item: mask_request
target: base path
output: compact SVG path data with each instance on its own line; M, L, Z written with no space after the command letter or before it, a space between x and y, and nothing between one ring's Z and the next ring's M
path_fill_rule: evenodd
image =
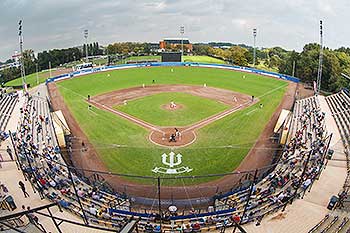
M150 131L149 140L156 145L175 148L187 146L196 140L196 135L195 131L213 122L221 119L237 111L247 107L257 102L259 100L257 99L252 100L252 97L244 94L222 89L204 86L181 85L177 84L175 85L155 85L129 88L110 92L95 96L90 99L90 103L96 107L102 109L107 110L136 124L149 130ZM115 106L124 104L128 101L138 99L147 96L167 92L180 92L206 98L212 99L230 106L230 109L201 120L191 125L183 127L170 126L164 127L153 125L140 119L115 109ZM177 137L176 142L169 142L169 138L174 132L174 128L177 128L181 134L181 137Z
M72 133L76 138L73 142L73 154L71 158L74 165L78 168L109 172L109 170L99 157L97 152L84 133L65 104L62 95L61 97L55 82L48 85L51 100L54 110L62 110ZM297 88L297 83L289 83L288 89L285 94L281 103L278 107L255 144L235 171L242 171L258 169L271 164L274 152L278 145L273 143L269 137L273 134L273 130L282 109L291 109L294 101L295 92ZM192 198L211 197L220 192L226 192L232 188L242 176L225 176L216 180L191 186L161 186L161 198L166 199L185 199ZM153 185L145 185L129 181L121 176L111 175L102 175L103 178L117 191L126 193L131 196L145 197L152 198L157 198L156 180ZM81 144L82 140L89 149L85 151L81 152ZM92 172L84 172L85 177L92 176ZM267 148L262 150L258 148Z

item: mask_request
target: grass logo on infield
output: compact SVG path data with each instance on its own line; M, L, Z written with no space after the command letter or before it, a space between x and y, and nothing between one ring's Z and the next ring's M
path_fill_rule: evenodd
M176 156L175 153L172 151L171 151L168 156L166 153L162 154L162 163L167 166L168 166L168 168L160 167L156 167L153 169L151 170L155 173L170 174L179 174L187 172L191 172L193 169L183 166L176 168L176 166L179 166L182 162L182 156L179 152Z

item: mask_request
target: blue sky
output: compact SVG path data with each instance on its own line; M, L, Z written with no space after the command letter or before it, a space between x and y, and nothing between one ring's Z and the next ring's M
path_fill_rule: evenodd
M350 47L350 32L347 26L350 21L350 0L269 0L265 1L253 0L168 0L156 1L134 0L105 0L101 1L85 0L0 0L0 60L4 60L10 57L18 47L17 24L19 19L23 18L24 48L32 48L36 52L49 49L75 46L83 43L83 29L89 29L89 41L97 41L101 44L123 41L156 42L165 37L179 37L179 25L185 25L185 35L193 42L224 41L239 43L252 44L252 28L258 28L257 45L264 47L281 46L288 49L294 49L300 51L305 43L319 41L318 23L321 18L324 22L325 36L325 46L332 48L346 46Z

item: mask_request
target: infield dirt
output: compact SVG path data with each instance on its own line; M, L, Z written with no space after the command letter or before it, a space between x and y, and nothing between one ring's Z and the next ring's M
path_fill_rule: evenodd
M288 88L280 104L266 126L253 147L241 163L235 170L238 174L233 176L228 175L216 180L191 186L178 186L174 187L164 186L161 187L161 198L168 199L183 199L207 197L211 197L220 192L226 192L232 188L244 175L239 175L239 172L248 170L251 171L270 165L274 155L274 151L279 146L270 140L276 122L282 109L291 109L294 101L294 97L297 87L297 83L289 83ZM52 103L54 110L61 110L63 113L74 137L77 138L73 142L73 154L71 158L73 165L79 168L105 172L109 172L107 168L102 162L92 144L88 140L86 136L64 102L63 97L61 96L55 83L50 83L48 87ZM116 191L125 192L131 196L137 196L151 198L157 198L157 190L155 185L147 185L135 183L116 175L103 174L102 176ZM84 174L87 178L95 173L85 171ZM81 150L82 146L83 141L88 150ZM229 100L232 101L232 94ZM258 148L267 148L262 150Z

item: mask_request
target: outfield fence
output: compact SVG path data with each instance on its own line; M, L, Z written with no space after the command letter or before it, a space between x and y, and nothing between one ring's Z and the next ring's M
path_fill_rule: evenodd
M54 82L72 78L93 73L99 72L116 70L121 69L141 68L148 67L193 67L212 68L216 68L244 72L257 74L274 78L277 78L297 83L301 80L295 77L283 74L267 71L257 69L248 67L236 66L221 64L202 63L190 62L151 62L147 63L131 64L126 64L110 66L104 66L100 67L81 70L53 77L46 80L46 83Z

